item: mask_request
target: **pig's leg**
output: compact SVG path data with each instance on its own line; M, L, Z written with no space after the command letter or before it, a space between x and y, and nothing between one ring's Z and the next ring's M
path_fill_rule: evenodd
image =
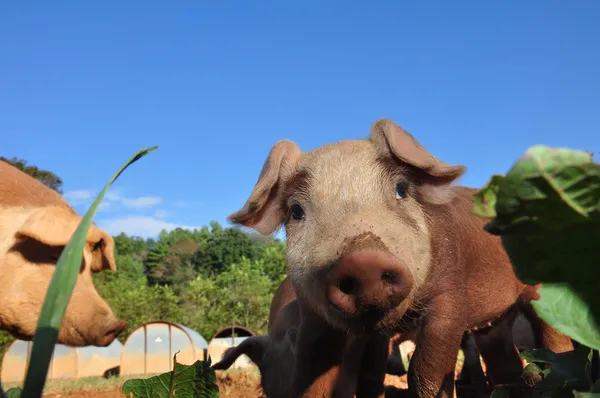
M348 333L339 372L339 376L336 381L332 397L337 398L353 398L355 394L360 371L364 356L366 352L369 336L360 336Z
M485 375L482 368L480 360L480 353L476 344L475 337L470 332L465 332L461 345L464 355L464 364L457 383L466 386L472 387L474 391L474 395L478 397L486 396L486 392L488 388Z
M407 371L402 360L401 352L398 346L394 346L388 358L386 369L386 373L397 376L401 376L406 375Z
M381 333L373 333L367 341L362 358L360 372L358 376L356 391L356 398L383 398L385 393L384 382L389 351L389 337Z
M459 304L452 298L448 297L444 300L438 299L431 303L430 312L424 320L422 327L417 336L416 348L411 360L408 373L408 387L410 396L422 398L447 397L453 397L455 389L454 376L457 358L465 326L461 321L461 311L453 304Z
M519 382L522 373L523 367L518 351L513 341L512 331L507 327L497 326L474 332L475 339L480 352L485 362L487 375L489 382L492 387L502 384L507 384Z
M531 304L531 299L539 299L539 294L537 291L541 284L526 287L519 297L518 306L523 314L530 323L532 327L536 342L537 348L546 348L556 353L560 353L570 351L574 349L571 339L567 336L560 333L553 328L540 318Z
M345 343L345 336L340 332L334 330L309 311L302 310L302 321L298 331L295 353L296 357L292 379L292 389L291 398L316 398L331 397L339 372L339 366L341 362Z

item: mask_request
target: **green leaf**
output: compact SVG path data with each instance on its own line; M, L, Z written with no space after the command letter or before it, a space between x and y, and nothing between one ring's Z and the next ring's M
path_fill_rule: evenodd
M144 156L155 150L157 146L140 150L116 172L93 202L70 240L63 250L59 258L42 307L33 341L30 363L28 367L23 390L23 397L41 397L47 375L49 365L61 322L72 293L79 271L87 234L97 209L110 185L115 181L126 168Z
M496 387L492 390L490 397L491 398L509 398L510 396L510 387L508 386L501 385Z
M573 391L573 394L574 398L600 398L600 393L584 392Z
M180 398L219 398L219 391L216 381L216 376L214 371L211 367L211 361L197 361L191 365L183 365L176 362L176 353L174 356L174 367L173 371L145 379L131 379L125 382L122 387L122 392L128 396L133 393L133 398L165 398L174 396Z
M534 146L514 165L504 178L496 176L478 193L472 212L484 217L493 218L484 229L500 237L518 278L524 283L531 284L543 283L546 287L540 301L533 302L542 319L580 343L598 348L598 327L600 323L600 295L596 294L596 281L600 281L600 269L597 265L600 254L600 246L597 242L600 231L600 165L594 163L588 152L538 146Z
M558 331L569 336L580 343L595 349L600 349L600 329L589 307L573 290L570 286L558 284L544 284L539 290L540 296L540 300L533 300L532 304L539 316Z
M4 393L4 397L7 398L21 398L22 396L22 389L18 387L15 387L8 390Z
M522 358L526 360L529 363L550 363L555 360L557 354L556 354L550 350L543 348L539 349L536 349L525 351L520 354Z
M506 177L499 175L494 175L486 185L475 195L473 208L471 212L476 215L486 218L492 218L496 216L496 209L497 195L500 184L504 179Z
M589 378L589 371L591 366L592 350L584 346L580 346L572 351L556 354L550 363L551 367L550 373L545 371L544 378L539 382L535 384L535 390L541 393L545 396L551 393L551 396L571 396L571 390L576 389L586 391L590 389L591 385Z

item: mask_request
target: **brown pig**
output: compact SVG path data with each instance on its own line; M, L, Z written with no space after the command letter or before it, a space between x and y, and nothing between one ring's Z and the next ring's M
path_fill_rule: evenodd
M59 256L78 226L82 219L58 193L6 162L0 161L0 290L0 327L18 338L29 340L33 337L43 302ZM58 335L58 343L76 346L92 345L107 346L126 328L127 323L116 319L107 303L99 296L92 282L92 273L107 269L116 271L113 238L103 230L91 225L87 238L80 271Z
M452 185L465 173L465 166L447 164L431 154L410 134L390 120L380 119L373 124L369 138L337 142L303 153L294 142L284 139L273 146L250 196L242 208L228 217L231 222L252 228L262 234L270 234L283 224L286 232L288 273L297 293L302 320L297 337L296 357L291 396L298 397L309 391L310 383L327 370L311 364L333 362L330 351L313 348L325 344L335 344L338 338L315 334L328 326L340 332L362 335L378 331L389 333L403 331L408 319L422 318L409 371L409 393L421 397L452 396L454 388L454 368L464 330L476 330L502 317L526 289L534 294L537 287L526 286L517 279L499 238L486 232L483 228L487 221L470 213L475 189ZM530 320L539 343L557 353L573 349L570 339L558 333L534 314ZM508 369L495 377L498 381L519 375L522 365L515 347ZM493 344L500 344L496 337L488 339Z

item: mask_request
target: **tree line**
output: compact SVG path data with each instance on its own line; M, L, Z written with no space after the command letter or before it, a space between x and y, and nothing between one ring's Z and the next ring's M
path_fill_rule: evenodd
M117 272L102 272L93 274L94 286L111 307L118 318L128 321L129 327L118 338L122 343L132 330L145 322L161 319L183 324L195 330L208 340L220 329L235 324L246 327L259 334L266 333L270 304L275 291L285 276L285 244L279 240L244 231L236 227L225 228L215 221L208 226L193 230L177 229L160 233L157 239L149 239L121 234L114 237ZM26 161L17 158L7 159L0 156L0 160L9 162L60 193L63 181L51 172L27 165ZM3 330L0 334L0 351L2 354L13 338Z

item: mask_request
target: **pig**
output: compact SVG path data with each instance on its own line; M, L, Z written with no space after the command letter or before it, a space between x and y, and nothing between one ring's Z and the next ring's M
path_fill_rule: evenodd
M0 328L23 340L31 340L35 332L42 305L59 256L78 226L82 219L58 193L6 162L0 161L0 284L2 291L0 295ZM73 346L84 346L88 345L107 346L128 326L126 321L116 319L110 307L99 295L93 284L92 273L104 270L116 271L113 237L92 224L88 232L80 269L73 292L59 330L57 343Z
M270 235L282 225L285 229L287 270L297 294L302 321L297 333L296 357L291 396L310 396L310 383L325 371L310 363L334 363L328 351L313 348L326 343L335 344L337 336L316 335L315 331L327 330L327 326L341 333L367 334L379 331L390 334L404 329L408 319L422 318L408 376L410 395L419 397L450 396L454 390L454 367L464 331L492 325L514 306L523 292L533 297L540 285L527 286L517 278L499 237L485 231L486 220L471 213L475 189L455 184L466 171L466 166L448 164L432 155L409 133L389 119L379 119L372 124L369 138L339 141L303 153L294 141L281 140L272 147L252 192L242 208L227 217L231 223L251 228L264 235ZM530 318L537 342L556 353L574 349L571 341L538 318L533 310ZM497 374L497 381L518 377L523 366L515 348L504 369ZM490 339L492 345L501 344L495 336Z

